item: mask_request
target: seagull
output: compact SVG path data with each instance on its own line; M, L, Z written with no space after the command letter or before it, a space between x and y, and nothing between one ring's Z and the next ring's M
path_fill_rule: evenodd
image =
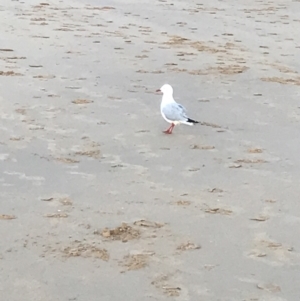
M173 90L172 86L168 84L165 84L159 89L155 91L163 93L161 105L160 107L161 113L163 117L167 122L171 123L171 125L167 130L163 131L164 133L168 134L172 134L172 131L175 126L175 125L183 123L184 124L192 126L193 125L199 122L192 119L188 118L186 114L187 112L185 108L180 104L179 104L174 100L173 95Z

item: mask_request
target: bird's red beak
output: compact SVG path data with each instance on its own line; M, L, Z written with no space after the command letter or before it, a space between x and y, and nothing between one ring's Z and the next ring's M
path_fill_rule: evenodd
M161 90L159 89L157 89L156 92L161 92Z

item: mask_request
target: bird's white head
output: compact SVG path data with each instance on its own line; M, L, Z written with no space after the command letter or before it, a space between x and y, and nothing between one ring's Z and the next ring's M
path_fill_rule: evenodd
M173 90L172 86L168 84L164 84L161 88L156 91L157 92L161 92L165 95L169 95L172 96L173 94Z

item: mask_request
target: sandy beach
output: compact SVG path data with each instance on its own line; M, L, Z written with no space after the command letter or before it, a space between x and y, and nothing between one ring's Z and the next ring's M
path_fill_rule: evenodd
M54 0L41 2L33 0L2 0L0 4L0 251L0 301L135 301L147 300L210 301L300 301L300 207L299 203L300 187L300 89L300 1L266 1L174 0L138 1ZM195 126L176 126L171 136L161 133L169 126L160 115L161 96L154 92L166 83L173 85L175 100L187 107L190 117L201 122Z

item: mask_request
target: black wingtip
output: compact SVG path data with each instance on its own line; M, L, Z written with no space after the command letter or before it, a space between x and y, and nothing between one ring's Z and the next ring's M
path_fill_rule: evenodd
M192 119L188 118L187 122L194 123L194 124L199 123L199 122Z

